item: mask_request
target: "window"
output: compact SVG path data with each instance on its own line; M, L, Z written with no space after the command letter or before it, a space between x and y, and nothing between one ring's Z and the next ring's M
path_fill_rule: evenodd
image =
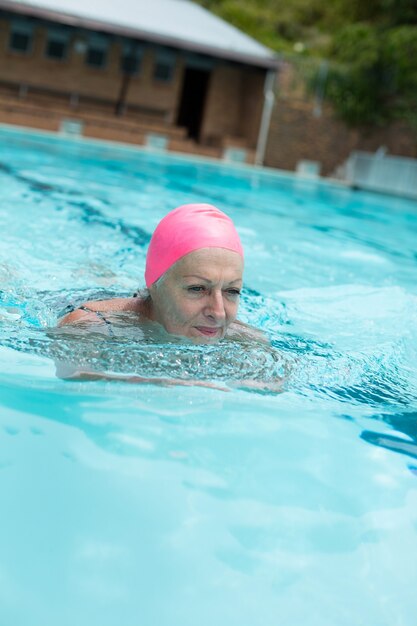
M87 50L86 57L86 62L89 66L100 68L104 67L106 60L106 54L104 50L91 46L89 46Z
M48 35L47 40L45 53L48 58L60 60L66 58L68 50L68 45L69 35L66 31L48 31Z
M172 80L174 67L172 64L162 61L160 61L155 64L154 73L154 78L161 81L168 82Z
M21 22L12 22L11 27L9 43L9 50L13 52L25 53L29 53L32 47L33 33L33 29L31 25L27 23Z
M139 73L141 62L141 57L133 54L123 54L121 58L121 71L126 74L130 74L131 75Z
M143 48L137 43L133 40L125 40L123 43L121 56L120 61L120 69L123 74L134 75L139 73L141 65L143 53Z
M96 35L92 34L89 38L87 48L85 60L87 65L96 68L103 68L107 65L107 60L109 43L108 39L103 36Z
M155 58L155 62L153 76L154 79L163 82L169 82L173 79L175 68L176 62L176 58L175 53L167 50L161 50L156 53Z

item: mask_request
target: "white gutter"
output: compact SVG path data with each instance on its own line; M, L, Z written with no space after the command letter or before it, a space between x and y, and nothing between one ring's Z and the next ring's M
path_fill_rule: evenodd
M256 150L255 159L255 165L263 165L265 154L268 137L271 118L275 100L274 86L276 77L276 71L269 70L266 75L264 87L264 103Z

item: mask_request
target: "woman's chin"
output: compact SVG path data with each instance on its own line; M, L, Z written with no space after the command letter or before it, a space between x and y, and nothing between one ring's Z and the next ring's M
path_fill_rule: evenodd
M192 327L184 329L172 328L163 327L165 332L172 337L174 336L181 339L190 341L195 344L213 344L218 342L225 336L225 330L222 328L216 328L214 329L202 327Z
M221 338L221 336L212 338L206 337L192 337L192 342L196 344L203 344L210 345L215 344L219 342Z

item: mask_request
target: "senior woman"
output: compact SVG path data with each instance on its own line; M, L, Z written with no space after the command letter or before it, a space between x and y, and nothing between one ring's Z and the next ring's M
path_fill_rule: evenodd
M185 337L196 343L214 343L225 337L242 336L262 340L262 333L236 320L243 279L243 248L237 232L231 219L217 208L207 204L191 204L181 206L168 213L159 223L151 239L146 260L145 279L147 290L136 297L86 302L61 320L60 325L88 322L106 324L111 334L109 314L119 312L131 312L137 314L139 321L157 322L168 334Z
M128 313L143 328L159 329L159 340L164 335L182 337L194 343L213 344L224 338L267 342L262 332L237 320L240 293L243 282L243 248L232 220L217 208L207 204L191 204L178 207L166 215L157 226L152 236L146 258L145 279L147 289L133 297L87 302L65 316L60 322L59 326L88 323L103 325L108 333L112 335L112 320L117 313ZM143 378L139 376L124 376L93 372L73 371L69 374L59 374L66 378L89 380L96 379L115 379L130 382L149 382L167 384L195 384L207 386L215 386L202 382Z

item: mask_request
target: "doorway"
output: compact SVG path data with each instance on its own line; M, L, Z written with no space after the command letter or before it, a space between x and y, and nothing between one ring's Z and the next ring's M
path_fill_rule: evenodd
M178 125L186 128L188 132L188 137L193 139L198 140L203 118L204 108L210 74L210 71L190 67L186 67L185 71L177 121Z

